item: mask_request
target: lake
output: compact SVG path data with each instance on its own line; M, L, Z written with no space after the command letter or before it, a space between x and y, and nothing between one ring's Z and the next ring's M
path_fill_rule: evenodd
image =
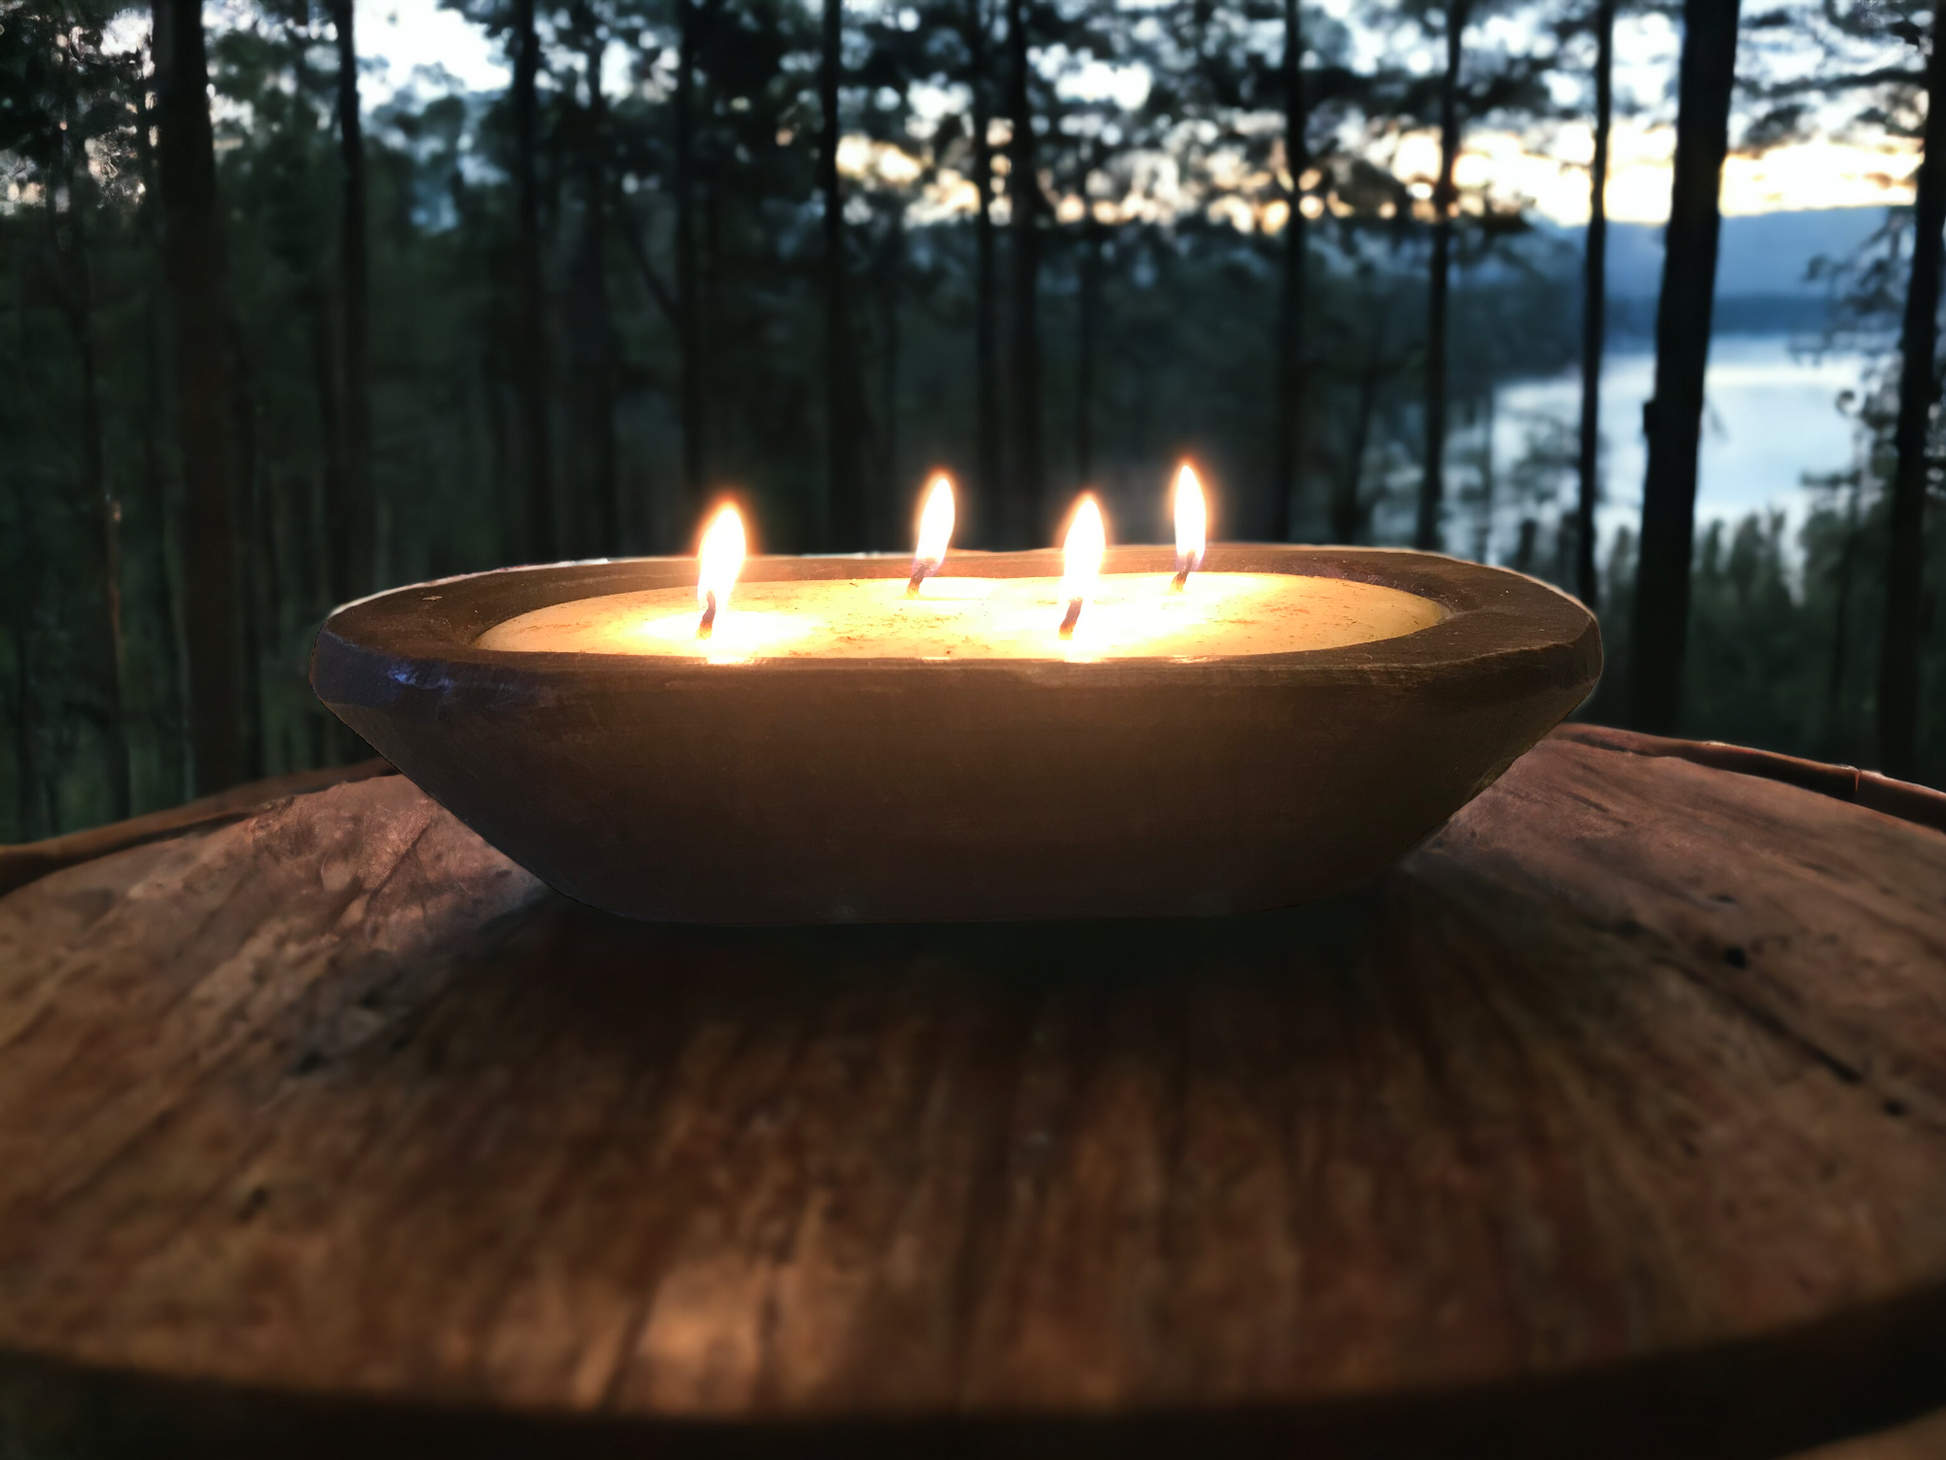
M1850 470L1862 448L1856 426L1838 408L1839 393L1859 387L1869 359L1858 352L1803 353L1785 337L1721 337L1712 343L1697 502L1698 535L1709 520L1738 521L1753 513L1781 510L1789 521L1788 539L1795 545L1796 528L1823 494L1804 485L1804 476ZM1556 504L1536 507L1512 499L1520 461L1534 444L1564 431L1570 448L1579 425L1580 383L1578 374L1512 383L1497 392L1493 427L1497 495L1490 554L1498 562L1512 556L1522 515L1541 518L1543 548L1552 548L1554 514L1562 507L1572 511L1573 473L1535 469L1534 480L1560 482ZM1617 526L1638 527L1646 456L1640 421L1653 384L1654 352L1633 347L1611 354L1605 363L1601 394L1604 500L1597 517L1602 553L1606 554ZM1455 525L1454 549L1471 551L1466 526ZM1458 463L1448 474L1455 488L1468 477Z

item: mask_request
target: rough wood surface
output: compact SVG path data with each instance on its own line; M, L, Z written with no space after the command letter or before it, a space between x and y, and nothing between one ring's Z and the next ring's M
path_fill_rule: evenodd
M379 757L352 765L301 771L240 785L214 795L118 822L22 844L0 844L0 895L54 872L131 847L251 816L273 801L394 772L390 763Z
M65 1414L139 1405L141 1445L188 1433L203 1452L428 1446L451 1432L547 1455L671 1445L1074 1453L1306 1447L1305 1454L1766 1455L1836 1437L1946 1400L1946 836L1799 788L1552 738L1374 888L1321 907L1210 922L731 931L624 923L549 894L396 776L333 789L189 840L153 844L49 876L0 902L0 1372Z
M1597 725L1562 725L1556 733L1577 742L1638 755L1682 758L1704 766L1777 780L1845 800L1918 824L1946 831L1946 792L1845 765L1835 765L1732 744L1675 739Z
M1868 1436L1841 1441L1798 1456L1795 1460L1937 1460L1946 1454L1946 1409L1928 1415L1916 1421Z

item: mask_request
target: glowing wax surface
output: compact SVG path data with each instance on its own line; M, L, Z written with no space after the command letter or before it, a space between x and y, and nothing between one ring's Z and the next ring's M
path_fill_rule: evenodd
M695 638L698 614L693 586L590 598L539 609L494 626L477 641L480 648L518 652L572 652L661 656L726 663L788 658L996 659L1082 661L1140 658L1196 659L1327 649L1399 637L1441 622L1446 613L1434 602L1396 589L1348 580L1275 573L1193 573L1183 593L1170 593L1168 573L1106 575L1068 641L1057 636L1063 610L1057 577L928 579L918 598L906 598L903 578L739 583L708 640Z

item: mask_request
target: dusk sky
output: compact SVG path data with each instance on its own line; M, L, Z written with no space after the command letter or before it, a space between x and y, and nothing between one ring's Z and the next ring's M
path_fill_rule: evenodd
M1916 153L1902 142L1820 140L1780 148L1759 157L1732 156L1725 169L1722 209L1730 215L1907 202ZM1617 26L1617 97L1636 114L1618 117L1608 193L1609 216L1619 221L1658 223L1666 216L1673 132L1670 123L1679 36L1664 16L1625 17ZM463 88L489 92L506 86L509 74L503 53L479 26L432 0L358 0L359 46L368 66L367 105L381 103L425 68L441 68ZM1489 182L1497 193L1526 195L1542 215L1565 225L1586 221L1588 204L1585 168L1592 151L1592 127L1577 123L1551 127L1545 135L1518 136L1483 125L1471 129L1459 168L1462 186ZM1402 175L1430 177L1437 165L1437 138L1429 132L1398 139L1392 161ZM1112 77L1101 67L1092 84L1117 90L1142 89L1141 77ZM630 84L617 47L605 82L612 92ZM1347 9L1347 0L1331 0L1318 8L1328 13ZM1563 76L1563 87L1571 89L1580 79Z

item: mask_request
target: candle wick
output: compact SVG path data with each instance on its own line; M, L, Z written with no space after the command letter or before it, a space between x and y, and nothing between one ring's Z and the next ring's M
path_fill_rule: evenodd
M937 565L922 559L915 558L912 564L911 575L904 594L909 598L918 596L921 584L935 569Z
M1181 593L1184 589L1191 570L1187 565L1178 569L1174 576L1170 585L1170 592Z
M1070 600L1059 630L1059 636L1063 639L1071 639L1083 607L1083 599L1079 596Z
M712 638L713 626L718 610L717 598L713 590L706 590L705 596L706 602L696 634L697 639L702 640Z

